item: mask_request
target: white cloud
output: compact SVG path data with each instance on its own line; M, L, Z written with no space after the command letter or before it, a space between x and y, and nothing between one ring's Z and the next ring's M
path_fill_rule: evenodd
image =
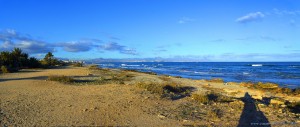
M125 46L119 44L115 42L110 42L103 45L99 45L98 48L99 46L99 50L114 51L118 51L119 53L132 55L136 55L138 54L136 50L131 48L129 48Z
M186 23L195 21L196 20L188 17L183 17L179 19L178 23L181 24L185 24Z
M256 12L254 13L250 13L246 15L236 19L236 22L243 23L247 23L260 20L264 18L266 16L262 13L260 12Z
M65 42L53 43L48 43L44 41L38 40L33 38L29 35L24 35L19 33L14 30L10 29L6 29L8 30L0 31L0 50L3 51L9 51L16 47L20 48L24 51L28 53L38 54L57 51L54 49L57 48L61 48L66 51L69 52L84 52L89 51L97 47L103 51L119 51L119 53L123 54L136 55L138 54L136 50L132 48L129 48L123 45L121 45L115 42L112 42L104 44L101 40L97 39L84 39L76 41ZM118 40L115 36L113 40Z
M223 39L216 39L214 40L209 41L211 42L225 42L227 40Z
M63 47L64 50L70 52L81 52L90 51L93 47L94 46L93 42L81 40L82 41L74 41L68 42L58 43L57 46L59 47Z
M300 16L300 10L292 10L294 11L286 10L280 10L275 8L274 10L273 8L273 13L276 15L282 16L286 15L299 16Z
M40 41L22 41L20 42L15 46L20 48L22 49L26 52L31 53L44 53L51 52L55 51L53 46L50 44Z
M236 40L241 41L268 41L266 42L275 41L282 41L282 39L280 38L269 36L263 35L259 35L261 36L253 36L241 38L237 38Z
M43 53L52 52L54 51L54 47L50 44L43 41L37 40L27 35L26 36L19 33L14 30L10 29L6 29L8 30L0 31L0 42L2 41L2 44L0 43L0 49L6 51L12 50L12 49L16 47L20 48L24 51L28 53Z

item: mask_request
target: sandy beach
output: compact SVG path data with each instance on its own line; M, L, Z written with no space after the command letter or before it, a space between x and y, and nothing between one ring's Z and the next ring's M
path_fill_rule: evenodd
M243 124L278 126L299 126L300 119L298 114L289 110L285 104L271 100L271 104L264 104L261 100L266 97L279 98L287 101L294 102L300 101L300 96L289 96L281 94L275 94L245 87L233 82L226 85L220 82L212 82L205 80L194 80L168 76L162 76L137 72L114 69L91 70L86 67L64 67L53 69L24 69L19 72L0 75L0 126L249 126ZM184 87L192 88L187 95L181 95L176 98L167 98L137 86L137 84L146 82L156 83L158 84L172 82ZM204 104L195 101L192 95L208 93L208 92L220 93L223 96L232 98L227 102L216 101ZM59 75L69 76L75 79L75 83L65 83L47 80L48 76ZM110 76L113 74L120 77L120 74L127 76L126 80L119 82L113 82L112 80L119 77ZM106 79L101 82L93 82L99 79ZM171 92L174 96L177 97L176 92ZM102 82L108 80L110 82Z

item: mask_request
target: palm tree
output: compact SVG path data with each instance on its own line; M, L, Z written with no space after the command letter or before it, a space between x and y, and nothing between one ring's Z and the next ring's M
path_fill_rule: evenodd
M19 48L13 48L15 49L11 52L13 59L14 63L13 64L16 69L22 68L28 66L28 55L27 53L23 53L21 49Z
M0 60L2 63L2 65L7 66L12 66L12 60L11 56L12 56L10 52L6 51L4 51L0 53Z
M13 57L13 65L18 71L21 66L22 66L20 61L22 60L20 60L22 55L22 50L19 48L14 48L14 49L11 53Z
M53 64L54 56L51 52L49 52L45 55L44 60L48 66L53 66L54 62Z

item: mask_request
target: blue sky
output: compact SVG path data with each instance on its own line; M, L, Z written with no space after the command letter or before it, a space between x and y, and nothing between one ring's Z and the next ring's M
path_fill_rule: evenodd
M197 61L300 61L300 1L294 0L191 0L21 0L0 0L0 50L10 50L14 47L19 47L36 57L44 56L46 52L51 51L57 57L75 59L112 58L154 58L156 57L178 59L178 61L190 60Z

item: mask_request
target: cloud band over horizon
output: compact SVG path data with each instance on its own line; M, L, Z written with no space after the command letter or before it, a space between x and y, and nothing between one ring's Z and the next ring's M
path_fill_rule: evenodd
M11 50L16 47L21 49L28 53L36 54L40 53L55 52L57 48L61 48L65 51L70 52L85 52L89 51L93 49L97 49L99 52L108 51L117 51L121 54L133 55L137 55L138 54L136 50L132 48L129 48L116 42L111 42L105 43L98 39L85 39L76 41L62 42L50 43L36 39L35 39L29 35L24 35L12 29L7 29L0 32L0 50L3 51L7 51Z

